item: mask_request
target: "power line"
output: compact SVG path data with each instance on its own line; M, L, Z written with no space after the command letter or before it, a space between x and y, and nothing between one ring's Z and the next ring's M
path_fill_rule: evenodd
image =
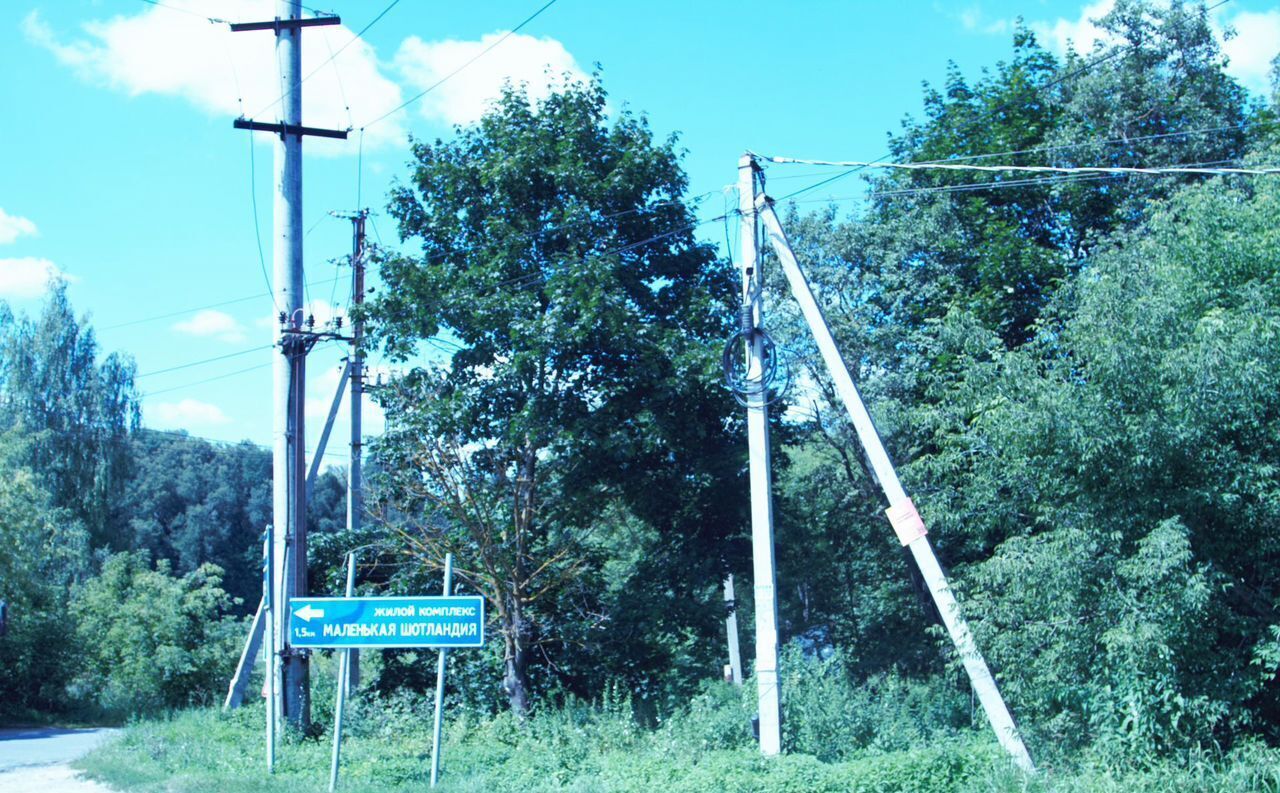
M247 444L262 451L271 452L273 447L246 439L235 441L211 438L206 436L196 435L184 430L167 430L144 426L140 428L142 432L155 433L185 439L204 442L220 446L233 447ZM346 455L340 452L326 452L321 457L331 457L346 460ZM305 449L308 453L314 455L314 449Z
M222 355L210 358L190 362L174 366L137 375L133 378L136 380L146 377L170 372L240 356L252 353L273 349L274 345L270 344Z
M1211 168L1180 165L1155 167L1068 166L979 165L967 163L935 162L890 163L875 161L833 161L767 156L759 156L764 160L778 164L803 164L864 169L935 170L1005 173L1117 174L1166 175L1271 175L1280 174L1280 167L1246 168Z
M1180 131L1102 140L1086 140L1078 142L1008 151L951 157L941 160L921 161L925 162L958 162L1035 153L1041 153L1081 148L1088 146L1100 146L1133 143L1137 142L1230 131L1241 131L1255 127L1268 127L1278 125L1280 121L1254 121L1237 124ZM774 180L787 177L774 177Z
M360 38L398 4L401 0L394 0L349 40L336 51L331 51L330 57L300 79L296 85L290 87L283 93L254 113L255 117L264 111L276 105L293 90L300 86L331 62L348 47Z
M550 0L540 8L479 53L471 58L427 88L394 108L360 127L362 131L424 97L428 94L465 69L505 41L557 2L557 0Z
M157 7L203 19L211 24L229 24L229 21L221 18L207 16L191 10L158 2L155 0L141 0L141 2Z
M1118 47L1113 51L1090 62L1068 74L1058 77L1046 84L1033 89L1033 94L1037 95L1046 90L1066 81L1082 75L1117 56L1138 48L1140 44L1135 43L1125 47ZM779 201L794 197L842 179L860 171L862 167L857 169L838 174L784 196ZM1010 102L1006 101L989 108L974 120L974 125L983 123L998 113L1009 109ZM1219 8L1231 0L1220 0L1213 5L1206 8L1205 13ZM885 160L892 153L886 153L869 162L879 163Z
M237 370L220 375L163 389L141 393L139 396L143 398L155 396L166 393L208 383L225 379L245 373L259 370L273 366L272 362L268 362Z
M105 326L100 327L99 330L111 330L184 315L202 310L216 308L239 303L271 297L270 291L231 299L220 302L191 307ZM310 282L308 284L315 286L325 285L336 279L329 278Z
M267 289L267 293L271 298L273 306L278 313L279 308L268 272L263 249L260 226L258 205L256 197L256 172L254 148L255 144L253 133L248 138L250 166L250 181L249 185L251 198L251 209L253 217L256 245L262 275Z

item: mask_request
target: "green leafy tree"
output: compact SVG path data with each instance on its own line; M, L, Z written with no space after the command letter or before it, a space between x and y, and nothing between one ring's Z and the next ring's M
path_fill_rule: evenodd
M1111 237L1142 225L1158 203L1191 180L1179 178L1068 179L1056 177L1025 184L1020 175L911 171L873 178L870 205L850 219L840 219L833 210L787 217L788 231L895 462L919 504L951 504L973 488L974 457L949 453L950 438L965 435L974 417L953 403L958 385L1007 350L1033 344L1036 358L1070 358L1058 326L1073 314L1074 284ZM1265 119L1228 75L1201 5L1122 2L1099 23L1113 38L1088 53L1056 60L1024 29L1015 31L1012 57L974 81L952 71L943 89L925 91L925 112L890 140L900 162L957 159L985 164L1132 165L1240 160L1266 133ZM937 659L921 629L934 615L927 596L913 579L913 566L887 533L877 490L863 472L858 445L805 328L790 300L774 300L767 320L779 341L795 351L813 407L794 455L799 460L829 459L828 465L802 465L782 477L780 538L805 535L817 526L833 527L831 565L815 564L780 541L779 564L808 580L839 582L814 597L797 592L782 614L805 614L796 624L838 638L860 675L904 665L910 669L937 668ZM933 540L945 564L959 566L986 558L1008 534L997 521L967 521L968 512L942 510L932 515ZM1003 507L1008 492L997 491L989 511L1014 519ZM787 291L771 266L771 292ZM918 598L923 608L905 606Z
M0 714L21 718L25 711L55 712L68 707L66 687L77 670L78 657L75 650L74 625L66 616L70 586L88 574L90 563L87 537L82 527L65 511L54 508L32 472L16 464L13 459L22 457L21 442L9 436L0 440L0 554L0 599L8 605L8 630L0 640Z
M112 352L100 361L96 337L86 318L76 320L63 283L54 282L39 318L15 317L6 305L0 307L0 391L5 396L0 418L7 428L15 429L27 438L25 463L34 471L58 508L64 508L83 523L94 546L126 547L127 540L118 535L119 516L112 511L118 506L131 461L129 435L140 422L139 398L133 381L135 369L132 359Z
M1280 440L1273 421L1280 407L1270 385L1279 374L1280 295L1274 258L1280 190L1273 180L1239 183L1218 180L1179 191L1141 227L1116 239L1064 297L1062 330L1025 350L973 359L948 396L952 427L943 450L915 475L944 482L963 472L965 485L930 503L936 525L965 538L975 557L991 556L968 569L976 599L979 631L1028 721L1059 743L1093 738L1128 758L1230 738L1244 730L1271 729L1277 703L1275 677L1250 674L1251 662L1268 648L1280 593L1275 575L1277 506L1272 487Z
M624 615L602 610L600 576L616 576L611 585L667 594L660 604L644 596L653 636L684 634L698 624L694 606L711 600L723 570L724 538L740 525L740 456L728 399L716 387L715 348L725 334L733 279L708 246L697 242L675 141L656 142L644 119L624 110L609 121L604 90L596 81L569 87L536 104L518 89L507 89L485 117L450 142L414 143L411 183L393 191L391 206L403 239L421 246L421 256L385 259L380 266L386 290L369 304L378 342L395 359L408 360L425 340L445 330L463 345L445 368L415 368L384 393L389 429L376 451L386 476L386 517L401 528L403 541L427 565L438 565L445 551L454 551L462 583L488 597L504 644L503 686L513 710L523 712L530 706L530 670L538 663L570 685L596 680L611 666L634 680L655 673L654 657L670 662L683 645L661 651L645 645L645 635L628 634L637 646L614 648L604 665L585 662L596 644L610 641L602 626ZM629 567L605 569L599 548L634 525L647 529L650 556ZM714 647L695 652L703 669L714 668ZM716 609L703 609L702 626L714 631Z
M225 570L225 586L228 592L251 608L261 596L261 535L270 518L271 453L248 442L225 447L179 433L155 432L144 429L133 434L131 450L135 462L121 498L119 511L128 518L125 540L129 549L147 551L153 559L170 561L178 575L192 572L208 562Z
M212 702L223 693L244 636L244 622L232 616L237 604L221 587L221 569L208 564L177 578L165 560L152 567L145 552L115 554L104 563L100 574L77 588L71 610L83 659L75 687L110 715L135 715Z

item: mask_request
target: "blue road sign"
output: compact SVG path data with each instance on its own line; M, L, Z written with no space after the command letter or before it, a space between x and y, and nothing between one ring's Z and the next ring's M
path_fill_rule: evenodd
M296 647L343 648L481 647L484 640L484 599L478 596L423 596L414 597L295 598L289 601L289 627L290 644Z

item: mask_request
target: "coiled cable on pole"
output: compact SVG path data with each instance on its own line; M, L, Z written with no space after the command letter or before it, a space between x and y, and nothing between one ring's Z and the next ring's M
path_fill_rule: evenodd
M746 407L767 406L781 399L787 391L790 379L788 370L772 337L762 328L755 327L752 307L750 301L739 313L739 328L726 342L722 355L723 383L738 403ZM754 377L750 375L743 353L744 345L753 344L759 341L759 373Z

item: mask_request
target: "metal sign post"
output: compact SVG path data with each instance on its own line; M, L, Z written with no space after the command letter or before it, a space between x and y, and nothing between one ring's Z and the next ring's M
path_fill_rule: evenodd
M348 680L350 672L350 660L352 649L343 649L339 659L335 712L334 739L332 752L329 791L333 793L337 788L340 760L343 716L346 697L348 690ZM354 551L347 554L347 573L345 594L348 599L354 595L355 557Z
M435 787L437 783L439 771L443 705L443 693L445 677L447 648L441 647L438 654L437 682L435 694L435 707L431 763L430 786ZM443 596L448 597L451 591L452 565L452 554L447 552L445 560L443 588Z

